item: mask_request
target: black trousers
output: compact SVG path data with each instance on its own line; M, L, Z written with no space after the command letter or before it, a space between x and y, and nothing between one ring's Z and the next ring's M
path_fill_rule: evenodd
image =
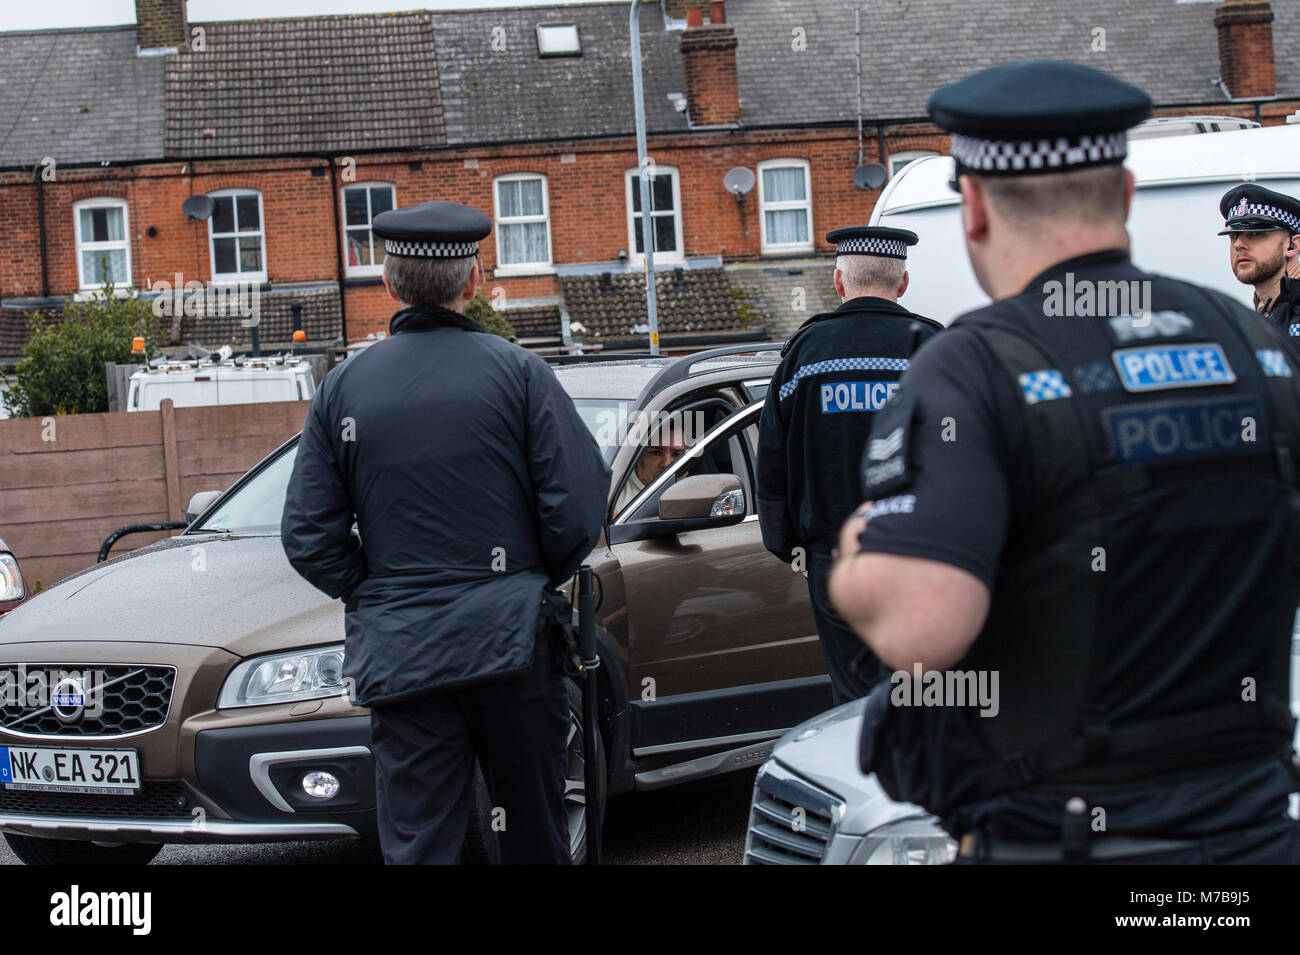
M829 554L809 550L808 555L808 583L814 620L830 677L834 705L840 705L866 695L875 684L886 675L883 666L851 628L835 610L830 601L827 588L833 561Z
M1187 847L1098 860L1085 860L1080 864L1167 865L1245 864L1262 865L1300 865L1300 822L1285 818L1243 829L1204 837ZM1052 864L1048 863L1019 863L984 857L977 853L973 856L960 856L954 861L960 865L1003 864Z
M564 803L569 715L567 692L548 640L539 637L530 672L465 689L433 693L371 710L372 753L375 761L379 837L385 864L458 864L472 808L472 783L476 756L482 768L491 797L503 864L566 864L571 861Z

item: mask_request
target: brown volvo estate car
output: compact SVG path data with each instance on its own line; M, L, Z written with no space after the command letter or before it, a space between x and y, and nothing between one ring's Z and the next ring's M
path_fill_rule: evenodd
M14 852L27 863L147 862L169 842L256 842L373 836L375 799L367 712L350 704L343 681L343 604L316 591L289 567L279 540L280 519L297 438L277 449L221 495L196 496L184 533L74 574L0 618L0 827ZM588 560L595 572L601 647L600 722L603 792L585 792L580 708L574 687L568 801L574 858L585 855L584 800L635 789L651 789L762 763L784 731L830 706L830 693L803 577L763 550L755 509L754 476L758 416L779 345L717 349L683 358L644 357L556 364L557 375L610 459L613 474L605 534ZM489 800L478 780L479 817L467 841L467 858L493 859ZM652 430L669 413L677 427Z

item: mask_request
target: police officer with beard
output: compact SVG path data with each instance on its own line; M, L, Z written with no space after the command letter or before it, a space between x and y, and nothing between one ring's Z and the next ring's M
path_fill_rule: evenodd
M878 663L830 605L826 589L837 532L859 501L857 465L865 445L872 417L892 395L914 349L943 327L896 304L908 287L907 248L918 241L911 231L876 227L849 227L828 232L826 241L836 243L835 289L844 302L836 311L813 316L784 345L760 419L757 492L760 527L766 549L806 575L814 619L830 678L833 702L837 705L864 695L881 675Z
M1255 288L1253 299L1256 309L1290 336L1300 336L1300 200L1253 184L1246 184L1233 188L1221 198L1220 209L1225 218L1225 229L1218 234L1230 236L1229 250L1231 267L1238 280Z
M355 354L328 375L310 403L281 520L284 550L293 567L317 588L346 602L345 677L354 682L356 703L370 707L380 842L387 864L458 862L467 828L476 756L505 827L499 834L502 862L561 863L571 861L563 798L570 720L566 689L548 622L571 612L552 590L572 577L599 537L611 476L597 445L547 364L534 354L488 333L463 314L481 281L476 249L491 227L483 213L452 202L432 202L375 216L372 232L385 241L384 285L404 307L391 318L389 337ZM355 516L360 539L349 532Z
M923 805L959 840L961 862L1300 862L1300 823L1287 817L1288 795L1298 788L1290 751L1289 654L1298 595L1300 400L1291 341L1221 293L1141 271L1130 261L1125 223L1135 184L1124 166L1127 130L1151 112L1145 92L1097 71L1066 62L1031 61L994 67L936 91L929 104L931 118L952 135L964 237L975 275L994 303L964 315L917 355L888 406L876 416L863 468L864 509L844 526L829 592L843 616L898 676L866 699L860 759L893 797ZM982 675L998 679L995 705L976 707L962 689ZM915 675L935 694L916 706ZM1070 310L1058 308L1064 287L1079 297Z

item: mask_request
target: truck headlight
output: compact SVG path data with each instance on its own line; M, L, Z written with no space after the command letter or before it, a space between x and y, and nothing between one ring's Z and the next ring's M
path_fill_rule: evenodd
M346 689L342 675L344 647L339 645L253 657L238 664L226 679L219 696L218 709L310 700L345 695Z
M929 817L915 817L900 820L887 824L864 836L849 860L849 864L882 865L941 865L953 862L957 853L957 843Z
M9 552L2 552L0 556L0 602L18 601L24 597L25 591L22 578L15 559Z

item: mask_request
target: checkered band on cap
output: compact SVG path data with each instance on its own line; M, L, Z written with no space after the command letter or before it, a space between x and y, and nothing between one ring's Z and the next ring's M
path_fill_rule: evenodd
M1267 217L1284 223L1293 231L1300 232L1300 217L1278 207L1265 204L1244 204L1233 207L1228 221L1239 218L1248 217Z
M1127 137L1124 131L1099 135L1086 135L1075 138L1058 137L1051 139L1016 141L1000 141L977 138L955 133L951 135L951 152L958 164L977 173L1016 173L1059 170L1074 166L1098 165L1123 160L1127 153Z
M902 240L868 237L866 238L851 238L840 241L837 245L837 255L850 254L863 254L902 259L906 258L907 245Z
M448 243L424 243L385 239L385 251L389 254L418 257L464 257L475 255L478 249L478 242Z

